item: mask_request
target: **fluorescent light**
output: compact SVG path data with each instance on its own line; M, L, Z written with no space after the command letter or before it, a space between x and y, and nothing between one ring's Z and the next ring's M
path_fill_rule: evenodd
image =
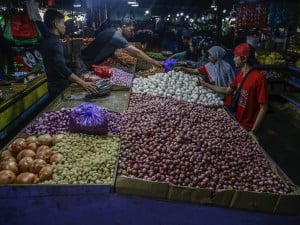
M215 0L213 0L213 3L211 4L211 8L216 8L217 6L215 2Z
M130 6L134 7L138 7L140 5L138 4L133 4Z
M137 3L135 2L137 1L128 1L128 4L132 5Z
M75 0L73 6L74 8L78 8L81 7L81 2L79 0Z

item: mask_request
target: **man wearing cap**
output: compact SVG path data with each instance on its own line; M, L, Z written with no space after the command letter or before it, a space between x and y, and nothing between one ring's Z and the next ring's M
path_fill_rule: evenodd
M153 59L148 56L143 52L134 46L129 44L126 38L130 38L132 36L134 29L135 20L126 16L121 22L121 26L117 28L113 27L108 28L98 33L94 41L93 41L87 46L82 50L77 60L81 61L85 64L82 68L82 63L79 62L81 71L78 71L80 74L84 72L83 70L90 70L93 64L98 64L105 61L108 57L114 56L115 51L118 49L122 49L126 51L130 54L138 58L140 58L156 66L161 66L160 62ZM86 66L86 68L83 67Z
M265 78L262 73L258 70L253 68L253 64L255 60L254 49L250 45L246 43L242 43L237 46L234 50L234 61L235 65L241 69L231 84L227 87L221 87L217 86L207 83L200 79L199 82L202 86L206 87L216 92L226 94L231 94L241 86L235 115L238 122L255 138L259 127L267 111L268 94L267 89L267 84Z

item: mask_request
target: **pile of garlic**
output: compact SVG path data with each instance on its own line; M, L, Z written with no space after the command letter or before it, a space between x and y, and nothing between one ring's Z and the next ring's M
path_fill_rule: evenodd
M210 90L201 86L197 86L197 76L186 74L182 72L171 71L167 73L158 73L154 75L147 78L135 78L133 81L132 93L145 93L157 96L168 97L172 97L180 101L184 101L192 103L199 104L206 106L219 106L223 105L223 101L219 98L217 94Z

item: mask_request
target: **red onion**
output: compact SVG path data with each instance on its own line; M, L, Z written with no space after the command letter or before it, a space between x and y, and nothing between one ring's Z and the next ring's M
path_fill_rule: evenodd
M174 99L157 97L144 94L132 94L128 110L125 114L124 129L121 136L121 144L119 174L148 180L169 182L177 185L212 189L232 189L281 193L288 193L292 191L291 187L284 183L278 175L273 172L258 145L251 138L246 131L223 110L205 107L189 103L179 102Z
M129 73L125 72L122 70L115 68L111 68L111 73L112 71L113 75L111 79L113 85L117 85L127 87L132 87L133 75Z
M24 132L27 135L39 135L47 133L51 134L51 135L59 133L63 131L67 131L69 124L69 117L71 110L72 109L64 109L63 107L63 109L56 111L43 113L41 117L37 118L34 122L27 127Z
M120 135L123 129L124 117L123 113L112 112L108 112L107 114L108 124L108 134L111 135Z

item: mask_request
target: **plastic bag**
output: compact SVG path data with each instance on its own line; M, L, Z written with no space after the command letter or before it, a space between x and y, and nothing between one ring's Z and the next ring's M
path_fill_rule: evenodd
M165 67L165 72L168 72L172 70L174 65L176 64L177 60L175 59L169 59L164 62L163 63L164 69Z
M12 14L11 25L11 33L14 38L19 39L25 39L36 38L39 36L38 35L34 22L30 20L26 10L24 11L20 11L14 10Z
M21 39L14 38L11 33L11 22L9 19L6 25L4 30L3 37L7 40L12 41L14 44L19 45L29 45L36 44L38 41L42 36L38 28L36 26L36 30L38 34L37 38Z
M112 73L109 66L102 66L96 65L92 65L93 70L95 75L99 76L97 77L106 78L110 78L112 77Z
M70 132L76 132L90 134L107 134L108 130L108 123L107 114L106 110L99 106L97 106L91 103L83 103L72 109L72 111L70 114L70 119L69 128Z

